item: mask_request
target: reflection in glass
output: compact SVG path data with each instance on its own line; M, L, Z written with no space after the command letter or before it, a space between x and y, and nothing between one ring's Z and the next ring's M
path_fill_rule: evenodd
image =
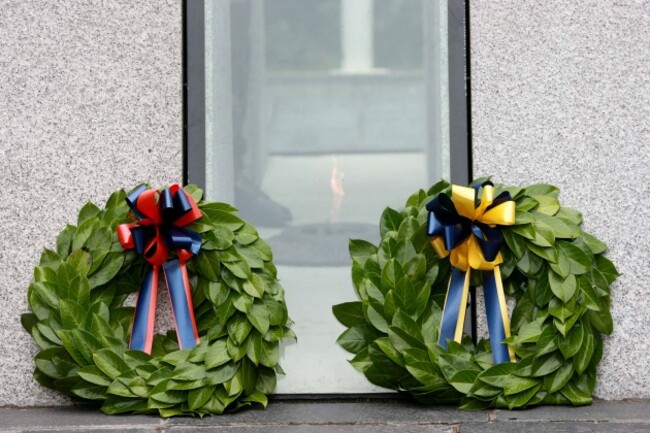
M362 238L378 243L378 218L387 205L399 208L410 193L448 175L448 153L446 69L446 7L433 0L219 0L206 3L206 78L207 192L210 199L233 200L244 218L259 226L261 234L271 243L301 344L287 348L285 364L291 374L279 382L279 392L365 392L375 390L345 362L346 356L333 344L340 330L330 312L331 305L351 298L353 291L349 276L348 238Z

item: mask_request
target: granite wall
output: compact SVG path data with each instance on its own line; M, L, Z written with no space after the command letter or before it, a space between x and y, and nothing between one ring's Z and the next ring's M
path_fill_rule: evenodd
M650 397L649 353L650 321L650 187L648 182L650 155L650 3L646 0L471 0L472 109L474 168L475 176L494 175L499 182L522 185L539 182L553 183L560 187L562 203L583 211L585 229L610 245L608 256L623 274L612 288L613 335L607 339L596 394L609 399Z
M0 249L0 405L39 405L66 404L65 400L35 383L31 376L36 346L20 326L19 313L26 311L26 290L43 246L53 246L56 236L66 223L74 223L78 210L88 200L103 203L112 191L144 181L163 184L182 180L182 14L181 0L134 2L130 0L0 0L0 147L3 159L0 174L0 220L2 224Z
M3 226L0 244L0 353L0 406L64 405L68 402L34 383L31 374L35 346L19 325L19 313L26 311L25 292L42 246L52 246L56 235L88 199L101 203L112 190L144 180L160 185L182 179L182 27L181 0L160 0L136 3L126 0L0 0L0 148L4 157L0 178L0 220ZM649 398L650 302L645 294L650 288L650 210L650 188L645 178L650 154L650 53L650 3L646 0L471 0L474 169L476 175L492 174L500 182L516 184L550 182L562 187L562 202L584 211L586 229L612 245L609 255L623 274L613 289L614 335L608 339L597 394L604 398Z

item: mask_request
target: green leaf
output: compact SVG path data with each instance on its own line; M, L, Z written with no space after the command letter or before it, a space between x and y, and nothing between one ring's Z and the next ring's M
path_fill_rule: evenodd
M497 407L501 406L502 400L508 408L511 409L522 407L528 403L539 390L541 388L541 384L540 384L519 393L501 397L497 401Z
M381 284L382 292L386 293L390 290L396 289L398 282L406 276L400 263L395 259L390 259L384 267L381 274ZM407 302L409 306L414 299L408 298L408 294L414 294L414 291L408 291L408 293L404 292L400 293L401 298L404 306Z
M367 241L358 239L350 239L349 244L349 252L352 259L358 261L363 267L368 257L377 253L378 247Z
M464 394L468 394L474 385L476 381L479 371L475 370L461 370L454 374L449 382L456 390ZM443 384L438 386L442 387L444 385L444 378L441 377Z
M129 369L125 361L112 351L107 349L103 349L93 353L93 359L97 367L110 378L114 379Z
M86 309L89 307L90 293L90 287L89 280L82 275L79 275L71 281L66 298L70 300L75 301L81 307Z
M537 212L551 216L555 215L558 211L560 207L559 202L557 198L551 197L544 195L535 195L531 197L536 200L539 204L537 208L535 209ZM529 193L528 187L526 192Z
M499 388L504 388L508 378L514 370L517 364L511 363L502 363L493 366L486 370L485 370L478 375L478 380L486 384Z
M200 380L206 377L206 374L204 366L199 365L188 362L176 367L172 374L172 378L177 381L195 381Z
M57 244L56 248L58 253L61 258L67 258L69 253L76 227L71 225L67 225L64 229L59 235L57 239Z
M543 213L537 212L532 213L536 220L536 224L545 226L552 231L555 238L571 239L580 236L580 230L577 225L571 224L560 218L549 216Z
M582 214L579 212L573 209L565 207L561 207L555 217L560 218L569 223L573 225L578 226L582 223Z
M349 328L358 325L363 325L366 321L362 307L362 303L357 301L358 302L350 302L334 305L332 308L333 313L337 320L343 325Z
M203 191L201 188L194 184L188 184L183 187L183 190L189 194L196 203L198 203L202 200L203 196ZM212 204L221 204L219 203L209 203ZM231 208L229 205L225 205L227 206Z
M264 304L259 302L254 302L249 311L247 316L252 325L263 335L269 330L270 323L269 312Z
M529 377L532 373L532 364L535 359L536 355L529 355L519 361L515 364L515 368L512 373L515 375L522 377ZM540 339L541 341L541 336Z
M56 271L56 269L59 265L62 259L57 252L50 250L46 248L43 251L40 258L39 265L40 266L51 268Z
M557 255L557 251L553 246L548 247L544 247L537 245L533 243L528 243L528 249L536 255L549 262L557 263L558 259ZM538 234L541 232L537 232Z
M212 396L215 389L212 387L203 387L198 389L193 390L188 393L188 405L189 409L194 410L198 409L207 403Z
M535 230L531 224L524 224L520 225L512 226L509 230L527 239L532 240L536 238L536 234Z
M576 386L570 383L569 382L560 392L575 406L579 406L588 405L592 403L592 399L591 395L581 390Z
M79 226L87 220L92 218L96 216L101 211L98 207L91 202L87 202L81 209L78 216L77 224Z
M223 264L232 274L241 279L247 279L251 278L251 270L248 264L244 261L239 261L235 262L223 262Z
M587 309L594 311L601 311L608 307L606 307L600 297L596 295L588 279L584 277L578 277L577 281L580 291L583 295L581 302Z
M594 254L601 254L606 251L607 247L605 243L599 240L595 237L586 232L582 232L581 234L584 241L592 252Z
M79 376L86 381L92 384L103 386L109 386L112 381L97 367L94 365L81 368L78 372Z
M243 398L242 401L250 402L252 403L256 403L260 405L264 408L266 408L268 404L268 397L263 393L259 391L256 391L252 393Z
M425 348L422 334L419 325L410 317L398 309L393 317L392 324L389 328L388 336L391 342L397 349L401 351L412 348Z
M263 281L257 274L253 273L250 279L244 282L242 286L243 290L250 295L257 298L261 298L263 295L265 290Z
M545 386L549 393L553 393L559 391L566 385L573 375L574 369L572 363L565 363L553 374L545 377L544 382L545 382Z
M558 188L554 186L549 184L540 183L536 184L530 185L525 188L525 194L532 197L539 196L546 196L557 197L559 190Z
M570 264L570 272L573 274L583 274L590 271L591 267L591 260L581 249L570 243L565 241L560 241L556 244L562 252L565 253L569 260Z
M533 361L532 366L532 371L531 376L536 377L545 376L555 371L562 366L564 362L560 355L556 352L539 357Z
M372 300L363 302L367 304L366 313L369 321L375 328L381 332L386 333L388 332L388 324L382 313L379 311L383 311L382 303Z
M88 250L92 251L101 250L106 250L110 249L114 234L108 227L98 227L93 231L88 239L85 244Z
M69 265L76 269L79 274L83 276L87 275L91 269L92 259L91 255L85 251L81 250L76 250L69 255L66 261Z
M197 263L198 267L198 272L210 281L217 282L220 280L220 264L219 257L217 253L213 251L202 251L196 258Z
M383 212L380 219L380 233L383 238L387 232L392 231L397 231L404 217L397 211L389 207L387 207Z
M121 269L125 257L123 252L109 252L103 260L100 269L89 277L89 281L91 289L105 284L113 279Z
M526 249L520 261L518 261L517 266L526 276L533 277L537 274L543 265L543 261L536 255L532 253L527 249Z
M586 370L589 365L595 350L594 337L591 330L587 329L584 333L582 344L579 350L573 358L573 365L575 369L578 374L582 374Z
M254 365L258 366L260 362L262 349L262 338L261 334L257 333L253 333L250 339L249 344L246 355L251 361Z
M375 340L374 342L384 354L394 362L399 365L403 366L405 362L404 358L401 353L397 351L393 345L390 342L388 337L383 337Z
M234 339L235 343L239 345L243 344L245 340L248 336L252 327L252 325L244 314L239 313L229 320L228 324L228 328L229 336Z
M613 323L610 310L607 308L601 311L588 311L587 315L592 326L601 333L608 335L613 331Z
M337 340L337 343L343 348L349 352L357 354L368 345L374 339L367 325L357 325L348 329L341 334Z
M521 328L516 336L516 340L518 344L525 343L533 343L537 342L542 332L542 329L539 321L532 321Z
M568 333L566 337L559 337L559 348L561 352L565 359L569 360L568 359L576 355L576 354L581 348L584 336L584 330L583 326L578 322Z
M99 226L99 222L96 218L92 218L85 221L78 226L73 236L72 241L71 249L73 252L83 247L90 236Z
M58 310L60 303L60 299L55 286L53 284L42 282L37 282L30 284L30 290L43 302L53 309ZM35 313L39 313L37 312L33 300L30 296L30 306Z
M608 284L612 284L616 279L620 275L616 269L613 263L602 255L596 257L596 262L595 264L598 269L607 280Z
M230 230L222 226L220 226L203 233L203 242L202 249L207 250L224 250L231 247L235 238L235 234ZM253 243L258 237L248 234L242 234L242 239L244 242ZM252 239L247 238L246 236L252 237Z
M275 368L277 366L279 358L279 346L277 343L273 343L262 341L262 353L260 361L260 364L271 368Z
M533 301L536 303L534 304L540 308L545 307L553 297L553 293L550 288L548 280L548 272L543 268L538 274L536 278L529 280L529 294L534 297Z
M82 328L87 316L86 310L85 310L75 302L70 300L62 300L60 303L60 311L62 322L63 327L70 330Z
M503 386L504 390L504 395L507 396L520 393L534 387L540 383L539 380L534 379L530 378L520 377L513 375L509 375L506 379Z
M202 212L204 213L215 226L222 226L232 231L236 231L244 225L244 221L232 214L223 211L223 209L219 204L211 203L201 207Z
M563 279L553 271L549 269L548 274L548 278L551 289L555 295L565 303L569 302L573 297L576 291L577 286L576 279L575 275L570 275L565 279Z
M26 331L31 334L32 329L38 323L38 319L36 315L32 313L24 313L20 315L21 319L21 324Z
M207 370L206 376L208 380L208 384L213 386L224 383L232 378L238 370L238 364L233 362L229 362L222 365L208 371Z
M545 325L539 338L536 345L536 355L541 356L552 352L558 349L558 340L556 332L553 326Z
M80 383L74 386L73 386L71 390L73 394L84 399L91 400L106 400L106 386L93 385L89 385L85 383Z
M521 260L524 254L526 246L525 240L520 236L516 234L509 230L503 230L502 232L505 240L508 247L513 253L515 257L518 261Z
M549 267L563 279L567 277L571 272L571 263L566 253L560 248L556 248L558 258L556 263L549 262Z
M548 308L548 312L554 317L558 319L563 322L565 321L575 313L575 301L573 300L566 304L554 296L549 303Z
M227 351L227 346L225 340L219 340L211 345L206 353L205 358L205 368L209 370L216 367L220 366L230 361L231 359Z

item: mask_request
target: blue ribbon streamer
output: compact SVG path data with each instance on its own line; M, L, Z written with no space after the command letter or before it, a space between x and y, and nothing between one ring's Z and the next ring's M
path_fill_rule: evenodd
M202 235L186 228L175 226L174 222L192 210L192 205L182 189L177 190L174 195L170 189L165 189L160 192L157 204L157 208L163 224L152 224L148 223L130 228L134 250L148 259L155 255L157 248L161 247L160 242L164 242L164 246L170 250L188 250L193 256L200 252ZM194 315L191 306L191 300L186 268L183 262L173 258L163 262L162 267L168 287L180 349L192 348L198 343ZM152 342L157 290L159 265L152 259L151 265L147 270L141 285L135 310L131 335L130 349L150 352ZM148 217L138 210L138 199L148 188L142 184L126 197L126 201L133 215L141 222Z
M429 236L438 236L442 238L446 249L450 251L461 243L469 236L474 236L480 247L484 258L488 261L495 260L504 241L503 235L499 229L490 227L477 221L473 221L459 214L452 199L447 194L439 194L426 205L428 212L427 232ZM503 342L506 337L502 309L497 290L497 283L494 271L483 271L483 282L487 321L491 347L495 364L511 361L508 346ZM466 301L465 286L469 284L470 273L452 266L452 272L444 305L440 328L439 343L443 348L447 349L447 340L455 340L459 318L464 321L464 310ZM486 211L511 199L509 192L503 192L496 197ZM486 185L492 185L490 181L479 185L471 186L478 192L480 188Z

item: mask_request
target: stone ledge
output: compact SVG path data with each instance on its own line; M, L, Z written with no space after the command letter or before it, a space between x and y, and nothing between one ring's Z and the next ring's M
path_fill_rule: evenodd
M487 411L467 412L448 407L430 407L417 405L405 400L358 400L297 401L275 400L266 411L250 410L220 417L160 419L154 416L107 416L97 411L75 408L0 408L0 432L12 433L25 432L91 432L164 433L203 432L240 433L279 432L285 433L384 432L416 433L529 432L632 432L650 431L650 401L616 401L610 402L598 401L591 406L578 408L562 407L545 407L520 411Z

